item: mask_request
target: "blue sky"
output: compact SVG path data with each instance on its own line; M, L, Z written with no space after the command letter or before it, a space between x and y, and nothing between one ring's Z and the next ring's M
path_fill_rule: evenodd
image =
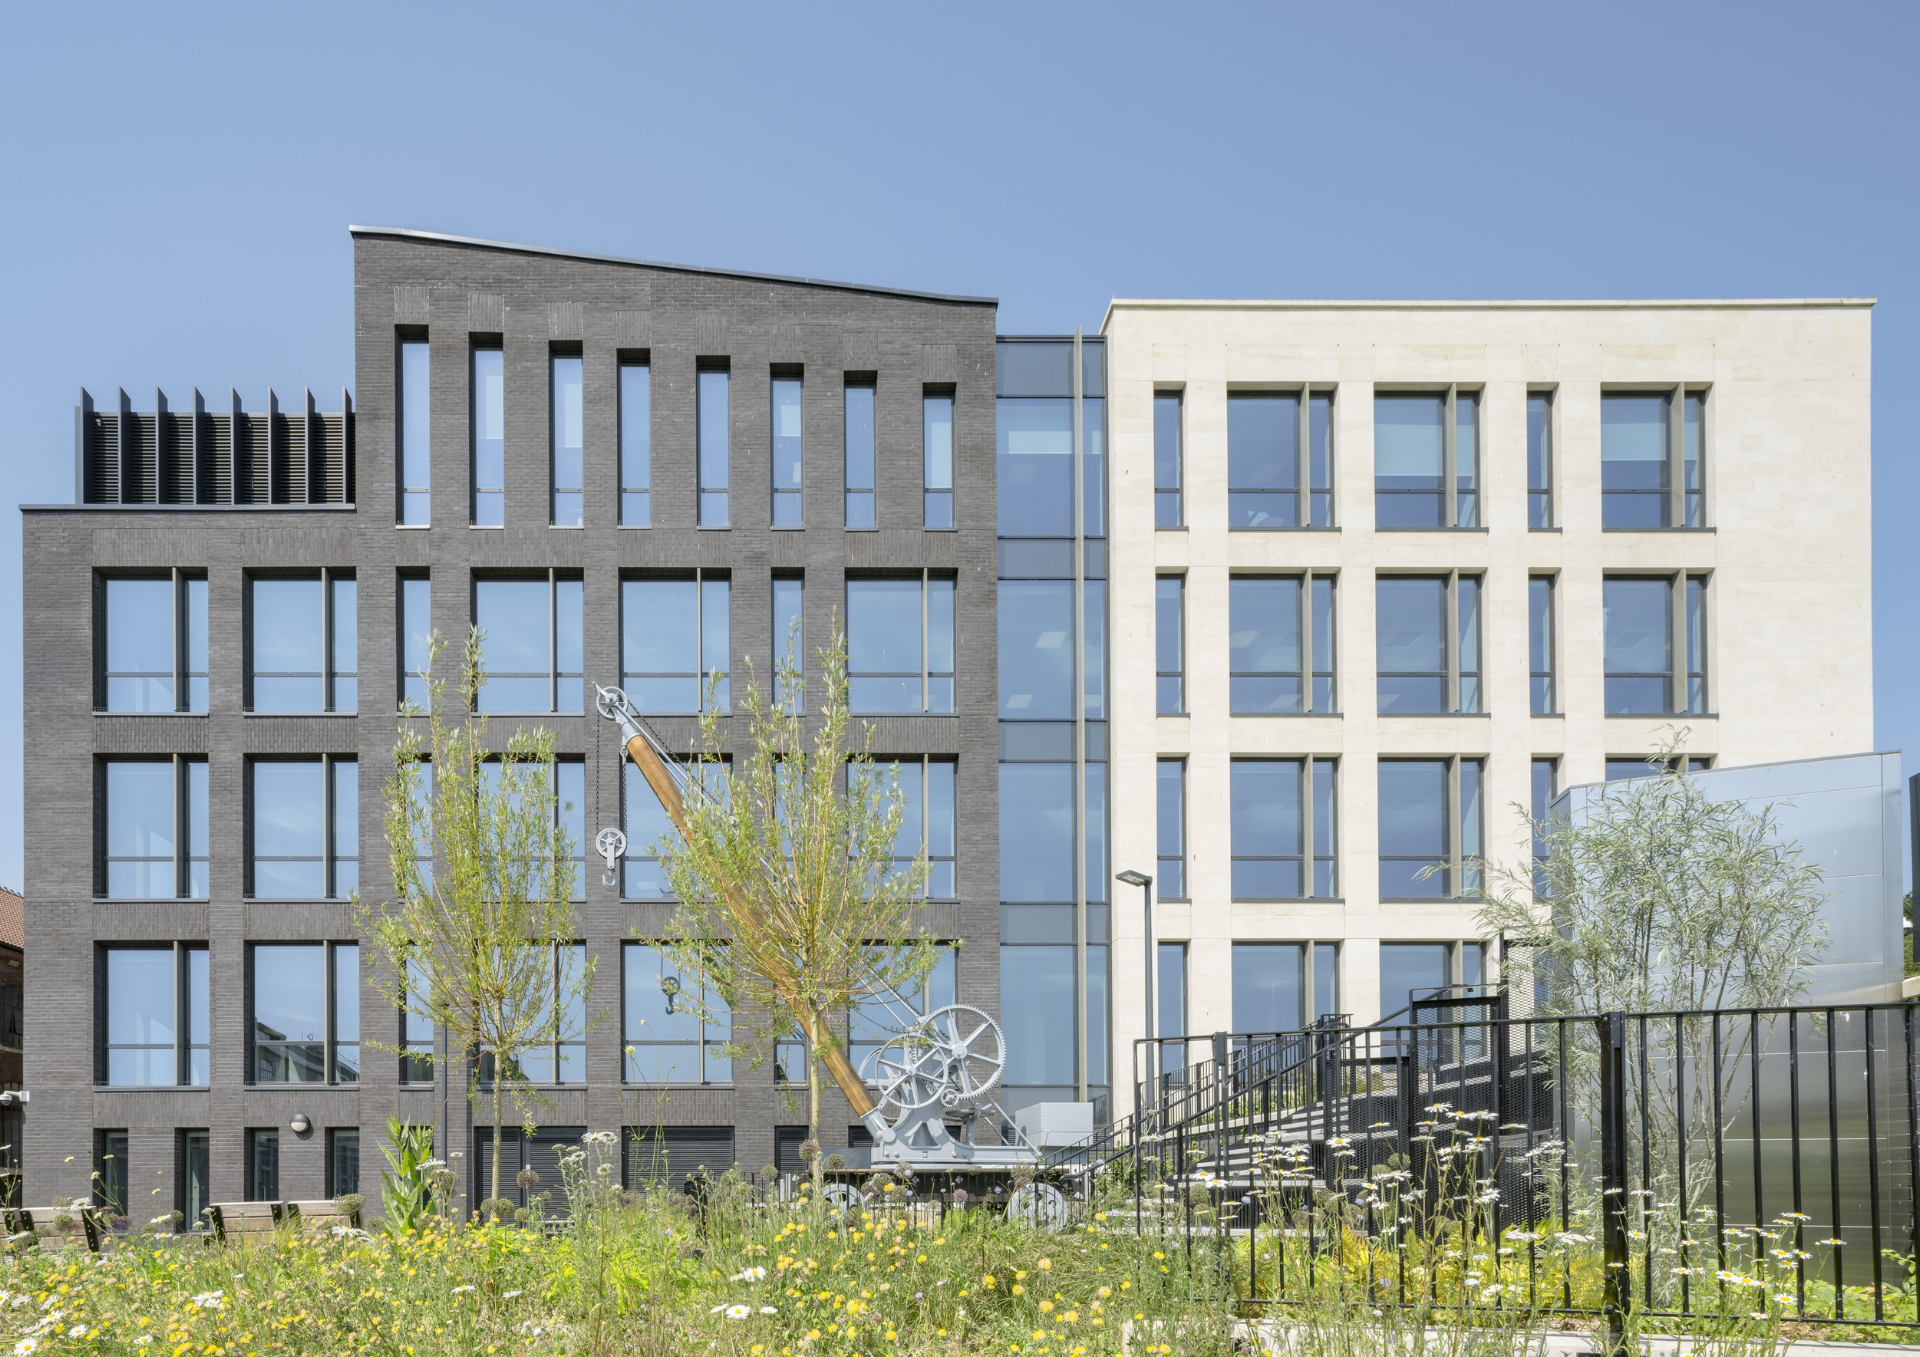
M1920 5L1178 5L1082 5L490 5L4 6L0 15L0 474L16 503L70 500L72 407L82 384L99 395L241 391L251 408L311 385L329 408L352 378L349 222L399 225L603 252L999 296L1004 331L1095 329L1108 297L1575 297L1875 295L1875 738L1920 771L1920 715L1914 711L1915 439L1890 413L1916 406ZM0 884L22 880L21 673L0 665ZM18 654L21 593L19 517L0 513L0 637Z

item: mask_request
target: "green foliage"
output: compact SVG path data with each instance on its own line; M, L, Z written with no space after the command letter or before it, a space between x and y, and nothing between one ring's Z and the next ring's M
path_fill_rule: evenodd
M397 1116L389 1115L386 1126L388 1143L381 1148L387 1165L382 1170L382 1207L385 1230L394 1235L410 1234L420 1229L433 1215L432 1171L432 1131L430 1127L402 1123Z

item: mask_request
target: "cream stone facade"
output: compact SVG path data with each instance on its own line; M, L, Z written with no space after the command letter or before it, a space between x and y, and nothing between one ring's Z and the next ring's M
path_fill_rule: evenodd
M1524 870L1532 759L1556 758L1558 787L1601 780L1607 759L1652 752L1669 725L1689 728L1685 751L1724 766L1862 752L1873 748L1870 605L1870 299L1685 302L1261 302L1113 301L1102 328L1108 342L1112 519L1112 837L1115 869L1153 870L1156 758L1186 757L1188 901L1157 904L1159 940L1188 942L1186 1032L1233 1030L1231 944L1238 941L1338 942L1340 1009L1365 1022L1380 1014L1378 946L1384 941L1476 940L1471 901L1381 902L1376 847L1378 758L1457 755L1484 758L1487 853ZM1230 889L1229 760L1250 754L1337 758L1337 899L1236 904ZM1337 572L1336 715L1232 716L1228 704L1228 582L1231 574ZM1375 576L1413 570L1481 573L1483 715L1383 717L1376 712ZM1690 572L1709 576L1707 715L1609 718L1603 704L1602 579L1612 573ZM1374 524L1375 389L1447 387L1480 390L1481 529L1376 531ZM1331 388L1335 530L1228 531L1227 398L1231 389ZM1601 529L1601 393L1610 389L1684 386L1705 389L1705 529ZM1143 954L1138 890L1115 895L1113 996L1116 1112L1130 1103L1132 1041L1142 1034ZM1155 715L1155 576L1186 576L1186 716ZM1185 527L1155 530L1153 393L1182 392ZM1558 716L1529 715L1528 576L1556 576ZM1552 391L1553 528L1528 529L1527 406L1529 392Z

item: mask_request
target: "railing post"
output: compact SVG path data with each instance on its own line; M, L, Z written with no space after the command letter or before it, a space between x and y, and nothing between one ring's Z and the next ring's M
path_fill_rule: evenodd
M1604 1270L1604 1312L1607 1324L1609 1355L1623 1351L1626 1313L1631 1301L1626 1211L1628 1165L1627 1161L1625 1077L1627 1064L1625 1014L1615 1011L1598 1017L1600 1104L1597 1133L1600 1140L1601 1180L1601 1220Z

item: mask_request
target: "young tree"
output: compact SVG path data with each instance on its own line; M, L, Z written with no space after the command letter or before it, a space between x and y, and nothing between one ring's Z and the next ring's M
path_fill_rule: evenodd
M384 964L370 968L375 986L389 1002L443 1030L452 1070L469 1069L476 1058L491 1066L492 1077L468 1079L468 1098L488 1096L494 1148L488 1200L499 1200L503 1109L508 1098L524 1115L540 1100L521 1063L530 1046L558 1039L564 1013L584 1005L594 964L591 958L577 971L556 960L556 949L574 937L573 897L577 875L572 837L558 813L553 780L554 735L546 728L521 726L496 751L490 744L488 719L477 712L485 676L478 628L465 643L457 710L451 710L445 682L430 677L442 644L437 634L430 640L426 678L431 706L423 736L418 718L403 720L394 748L395 770L385 786L385 830L397 900L383 911L361 907L359 925Z
M746 736L735 740L733 775L679 777L684 810L676 832L654 847L678 905L666 949L676 967L701 979L708 996L681 994L677 1001L709 1017L729 1012L735 1049L758 1065L777 1040L799 1030L807 1042L809 1139L819 1144L822 1065L840 1065L835 1081L847 1086L843 1039L834 1030L833 1017L864 1001L884 1000L923 982L935 961L932 942L917 922L929 870L923 844L909 865L895 857L905 807L893 769L875 763L869 752L873 728L865 726L859 748L851 744L845 638L836 628L832 644L818 653L826 702L810 724L799 701L771 700L751 677L732 724ZM701 723L703 766L716 769L726 750L726 725L710 703ZM775 679L780 697L804 691L790 642ZM817 1190L822 1176L821 1156L815 1153L811 1169Z

